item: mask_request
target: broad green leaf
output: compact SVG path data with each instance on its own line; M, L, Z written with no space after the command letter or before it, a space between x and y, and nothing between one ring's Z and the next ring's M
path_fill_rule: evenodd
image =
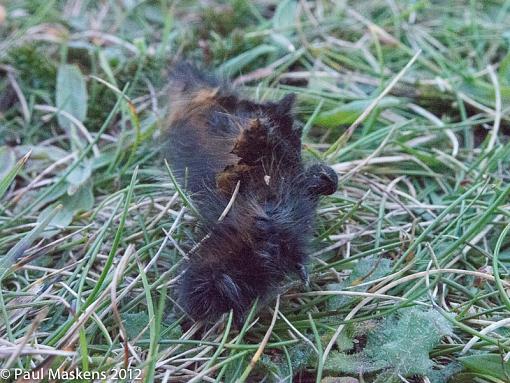
M458 376L464 369L462 365L456 361L453 361L445 366L441 366L441 368L437 368L427 373L428 378L431 383L453 383L454 381L453 379L458 377Z
M69 113L82 123L85 120L87 112L87 98L88 98L85 80L79 68L74 65L65 64L58 67L56 90L56 105L58 109ZM66 130L70 129L73 124L68 118L60 114L58 116L58 122L61 127Z
M67 177L66 181L70 184L66 192L70 195L74 194L78 188L86 182L90 177L92 173L92 162L86 159L84 159L79 165L75 167Z
M324 367L326 371L337 373L351 373L385 371L389 373L400 374L404 376L425 375L432 371L433 364L428 355L439 343L443 336L452 334L451 324L440 314L433 309L426 311L414 307L401 309L380 321L376 327L367 331L367 344L361 352L353 354L348 354L341 352L335 352L331 353Z
M316 352L307 344L303 342L304 343L299 343L290 347L288 351L290 359L290 366L286 357L283 353L278 355L271 355L273 356L264 355L259 362L260 367L263 368L277 378L271 381L276 382L281 382L288 381L288 376L290 376L291 372L295 373L302 370L307 366L312 366L318 364Z
M390 367L390 362L378 359L376 360L369 360L364 358L366 357L356 354L346 354L342 352L331 352L324 367L326 371L333 373L347 373L356 374L362 371L365 373L370 373L382 370Z
M503 356L499 354L477 354L468 356L460 357L458 359L464 366L468 370L490 376L505 381L510 381L510 361L504 362L503 360Z
M479 374L471 372L461 372L452 377L446 382L444 383L471 383L475 382L486 383L494 383L494 380L479 379L482 378ZM431 383L435 383L435 382L431 380ZM500 383L500 380L496 382Z
M10 269L15 263L17 260L23 256L25 252L37 238L41 235L43 231L48 225L55 216L63 208L59 205L52 209L43 220L39 223L18 242L15 246L10 249L8 253L0 258L0 281L7 275Z
M355 378L351 377L324 377L321 381L321 383L359 383L359 380Z
M35 205L33 206L32 211L35 212L39 211L42 208L55 201L62 196L67 192L68 185L65 181L57 186L48 194ZM19 200L16 205L15 212L18 212L25 208L33 202L45 189L35 189L23 194ZM46 187L52 187L51 185Z
M349 291L366 292L370 286L368 285L357 286L369 281L377 279L390 273L392 265L390 260L385 258L372 257L368 257L357 263L349 277L340 283L334 283L327 286L329 291L342 291L349 287ZM342 296L333 296L328 301L328 305L331 310L336 310L344 307L355 299L354 297Z
M471 80L467 80L460 86L459 90L465 93L479 102L490 107L494 108L495 98L495 91L493 85L479 79L475 79ZM510 102L510 86L506 86L500 83L500 91L503 107Z
M358 100L347 103L330 110L318 114L313 121L315 125L326 128L335 128L339 126L352 124L364 111L371 103L374 100L369 99L365 100ZM386 109L399 105L401 101L397 98L393 97L386 97L379 101L376 110Z
M16 147L16 151L24 153L31 151L31 162L42 161L48 161L55 162L69 155L69 152L57 146L51 145L20 145ZM47 162L43 165L47 168Z
M295 51L295 48L293 44L290 40L295 31L296 20L298 13L298 3L294 0L285 0L278 3L272 22L275 31L270 35L273 42L291 52Z
M276 33L272 33L271 36L272 40L277 44L286 50L290 52L294 52L296 49L294 45L289 38L284 35L285 34Z
M498 72L500 83L506 86L510 86L510 51L500 62Z
M16 158L13 150L7 146L0 146L0 180L4 177L11 171L15 164L16 160Z
M273 26L279 33L287 35L290 33L290 29L294 27L296 23L296 19L298 10L298 2L295 0L286 0L279 2L272 20Z
M56 203L62 205L62 209L53 217L49 224L50 228L54 228L58 230L65 228L71 223L75 215L80 211L85 211L89 210L93 207L94 199L92 190L92 186L89 182L80 186L73 195L66 194ZM41 217L45 217L55 206L51 205L41 213ZM53 230L46 235L54 235Z
M140 312L134 313L122 313L121 316L127 333L128 339L133 339L139 336L144 329L150 321L148 314L144 311ZM148 333L146 333L147 336L143 337L148 339Z

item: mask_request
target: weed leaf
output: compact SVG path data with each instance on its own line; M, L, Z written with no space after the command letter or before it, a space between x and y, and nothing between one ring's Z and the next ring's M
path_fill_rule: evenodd
M74 65L65 64L58 67L56 90L56 104L57 108L70 114L82 123L85 119L87 114L87 92L85 80L79 68ZM72 123L68 118L61 114L58 114L58 122L61 127L67 131L72 127Z

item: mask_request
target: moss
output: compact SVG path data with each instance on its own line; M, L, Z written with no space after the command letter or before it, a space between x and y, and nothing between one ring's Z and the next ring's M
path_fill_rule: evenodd
M56 66L47 55L49 53L43 53L44 48L39 45L33 44L27 44L13 48L9 51L7 62L15 68L18 74L22 87L29 91L36 90L42 92L52 93L55 88L56 76Z

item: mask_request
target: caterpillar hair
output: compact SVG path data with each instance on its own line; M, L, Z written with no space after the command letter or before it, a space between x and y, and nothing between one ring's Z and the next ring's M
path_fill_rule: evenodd
M186 63L180 63L172 69L170 77L170 109L165 135L164 154L179 182L190 194L192 201L200 216L199 235L203 240L190 255L178 284L178 303L194 320L215 320L223 313L233 310L236 322L241 323L252 302L258 297L263 301L271 297L286 276L295 275L307 282L307 258L319 196L336 192L338 180L334 170L323 164L304 165L301 151L301 129L294 124L293 109L295 94L289 94L278 102L258 103L241 98L229 84L203 72ZM229 211L219 220L229 204Z

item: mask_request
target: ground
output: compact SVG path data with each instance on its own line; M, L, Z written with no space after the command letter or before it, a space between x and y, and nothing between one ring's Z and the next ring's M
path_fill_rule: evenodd
M0 3L0 363L13 379L15 371L91 372L126 381L373 382L510 382L510 261L509 232L510 1L294 0L169 1L7 0ZM321 201L312 250L310 286L289 278L269 303L257 306L240 330L228 315L214 325L192 324L175 311L174 289L185 254L197 240L194 229L197 219L158 155L168 109L165 90L167 67L183 58L231 80L249 98L268 102L291 92L297 93L296 119L303 127L304 152L309 159L329 164L339 173L339 191ZM71 375L61 375L59 381L72 381Z

